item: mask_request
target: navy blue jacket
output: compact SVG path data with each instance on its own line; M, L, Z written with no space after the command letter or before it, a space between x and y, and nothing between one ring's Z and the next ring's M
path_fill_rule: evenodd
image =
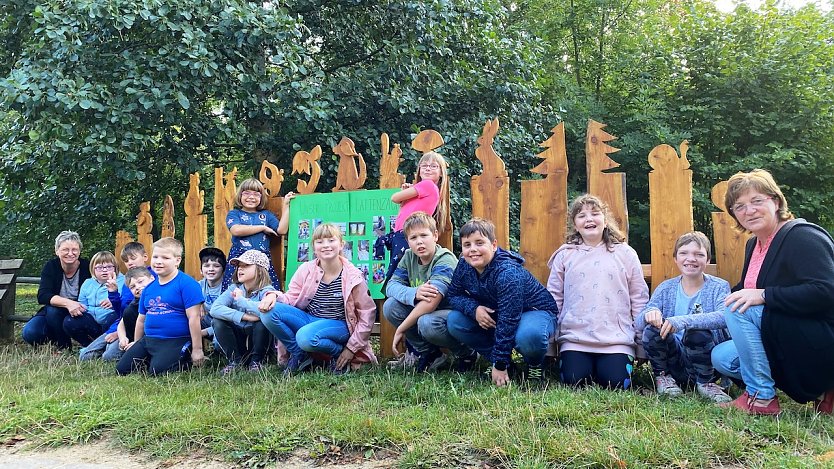
M519 254L498 248L493 258L481 275L463 259L460 260L454 272L447 296L451 309L458 311L474 319L477 306L485 306L495 310L493 316L496 322L495 341L490 359L493 364L497 362L509 363L515 343L515 335L522 313L529 311L549 311L556 321L557 315L557 306L552 296L540 282L528 271L523 267L524 259Z

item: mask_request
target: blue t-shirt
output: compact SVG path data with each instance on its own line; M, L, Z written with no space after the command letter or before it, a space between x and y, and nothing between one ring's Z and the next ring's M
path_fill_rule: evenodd
M233 209L228 213L226 221L227 227L230 228L234 225L262 226L264 225L274 230L277 230L279 222L278 218L271 212L267 210L262 210L252 213L239 209ZM232 246L242 248L243 250L256 249L265 253L269 253L270 247L269 237L263 232L243 237L232 236Z
M200 305L204 301L201 289L197 281L179 270L176 276L166 284L161 285L157 278L145 288L140 298L139 313L146 315L144 327L145 335L149 337L166 339L175 338L190 337L190 333L186 311L190 307Z
M221 294L223 292L222 287L222 281L218 282L218 284L214 287L209 287L207 279L203 278L198 282L201 288L202 293L204 300L204 307L206 311L210 311L211 307L213 303Z
M689 296L684 292L682 284L678 284L675 306L675 308L673 316L682 316L694 313L696 305L701 304L701 293L703 288L693 295ZM683 340L683 331L679 330L675 334L679 340Z

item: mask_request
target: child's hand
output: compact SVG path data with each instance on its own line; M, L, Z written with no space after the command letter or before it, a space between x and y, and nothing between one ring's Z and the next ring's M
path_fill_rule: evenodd
M205 357L202 349L193 349L191 353L192 366L199 367L203 365L205 360Z
M427 282L428 283L424 283L418 287L415 296L415 300L426 301L431 301L439 294L439 290L432 284Z
M236 300L240 299L243 295L243 293L241 289L240 288L236 288L232 291L231 295L234 300Z
M269 227L264 225L263 228L262 232L270 236L278 236L276 232L272 229Z
M403 183L401 186L401 190L404 190L409 188L412 187L412 184L408 183Z
M131 344L133 343L128 341L127 337L122 337L120 338L119 339L119 349L123 351L128 349Z
M285 207L289 207L290 202L296 195L294 192L290 191L284 196L283 201L283 206Z
M118 287L116 279L117 277L116 272L114 272L110 274L110 276L106 281L106 286L108 291L111 292L116 292L118 291Z
M270 311L274 306L277 300L277 295L265 295L261 300L258 305L259 311L265 313Z
M662 313L657 309L653 309L645 313L644 319L646 323L659 329L662 325L663 321Z
M104 299L106 300L101 301L99 305L101 307L107 309L113 309L112 303L111 303L109 299Z
M405 338L405 331L402 331L398 328L395 332L392 343L392 349L397 357L401 356L400 346L404 344Z
M500 387L504 386L510 383L509 373L506 370L502 371L497 369L493 367L491 373L491 377L494 384Z
M483 306L477 306L475 316L477 323L484 329L490 329L496 326L495 320L491 317L491 313L495 313L493 309Z
M118 336L118 332L111 332L105 336L105 342L109 344L115 341L119 338Z

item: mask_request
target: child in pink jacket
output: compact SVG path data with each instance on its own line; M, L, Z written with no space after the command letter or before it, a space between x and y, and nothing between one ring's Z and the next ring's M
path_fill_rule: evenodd
M344 373L350 367L357 368L363 363L377 363L376 358L371 348L369 340L376 315L375 303L370 296L367 284L361 271L341 255L344 242L339 228L332 223L324 223L316 228L312 237L315 259L301 265L292 277L286 293L276 291L267 293L259 305L263 323L286 347L291 355L284 374L291 374L309 368L312 364L311 352L329 356L329 370L336 374Z
M557 304L559 313L557 340L560 352L560 369L562 381L573 386L595 382L604 387L626 389L630 386L634 357L639 343L634 325L635 319L648 301L649 289L643 277L641 264L635 250L623 242L624 238L617 228L605 204L595 196L583 195L573 201L569 210L569 232L565 244L554 253L548 263L551 270L547 287Z

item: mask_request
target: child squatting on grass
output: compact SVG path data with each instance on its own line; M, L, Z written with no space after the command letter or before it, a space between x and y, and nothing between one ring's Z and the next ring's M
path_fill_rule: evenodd
M386 300L383 306L383 312L386 319L397 327L393 340L392 349L399 355L398 348L407 339L419 357L415 365L418 371L426 371L444 358L441 347L448 349L457 360L458 371L464 371L473 365L477 356L475 352L450 335L447 326L447 318L451 311L446 296L457 261L453 253L437 244L438 236L436 221L425 212L415 212L404 221L403 229L409 245L393 274L386 285Z
M711 244L703 233L695 231L680 235L674 246L674 260L682 275L664 281L658 286L648 303L636 320L637 329L643 331L642 340L654 374L657 393L674 397L683 393L679 383L686 386L694 385L698 394L715 402L728 402L732 399L714 382L717 377L711 359L711 353L714 347L729 337L724 318L724 300L731 290L728 281L703 273L711 258Z
M270 283L269 272L270 260L265 254L257 250L250 250L229 261L236 268L232 285L216 299L211 307L212 323L220 349L227 360L227 364L219 373L224 376L230 374L240 365L248 365L249 371L261 371L269 347L272 341L272 336L262 322L258 308L259 303L267 292L275 290Z
M198 282L178 269L182 256L183 247L181 242L173 238L162 238L154 243L151 266L158 277L142 291L134 336L135 342L120 359L116 368L117 374L124 375L147 368L152 376L185 369L190 366L201 366L204 361L202 337L200 322L203 297Z
M376 306L371 298L362 272L341 254L344 243L339 227L331 223L323 223L316 228L312 237L315 259L302 264L294 274L285 294L279 291L267 292L259 306L264 324L286 347L291 355L284 373L289 374L303 370L311 366L313 361L312 353L324 354L329 360L328 367L335 374L343 373L350 367L357 368L363 363L377 363L369 341L376 315Z
M490 374L494 385L503 386L510 383L509 368L514 347L522 356L527 364L526 379L539 383L543 379L542 368L550 339L556 330L557 305L541 283L523 267L524 259L516 253L498 247L493 224L489 221L474 217L459 230L463 259L457 263L448 292L449 303L452 310L447 319L448 332L457 340L476 351L492 364Z
M120 308L120 304L114 307L109 298L108 291L118 292L124 283L124 276L116 271L116 258L110 251L100 251L93 256L90 262L90 272L92 277L83 282L78 295L78 302L85 307L85 311L71 312L63 321L64 332L84 347L88 346L105 331L118 319L118 313L115 308Z
M626 244L604 202L594 196L585 194L575 199L570 205L566 241L552 256L548 262L551 271L547 287L559 307L559 329L557 339L560 351L560 369L562 382L569 385L581 385L594 382L604 387L626 389L630 387L634 359L640 339L640 332L634 328L634 320L648 300L649 290L643 276L641 263L634 249Z

